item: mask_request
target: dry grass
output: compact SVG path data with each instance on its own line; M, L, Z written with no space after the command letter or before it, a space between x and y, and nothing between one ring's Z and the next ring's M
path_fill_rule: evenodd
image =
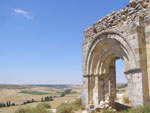
M6 103L8 101L14 102L16 104L21 104L25 101L33 99L37 101L41 101L42 96L43 97L50 96L57 96L57 98L54 98L54 101L46 102L48 103L53 107L51 108L56 108L59 104L65 101L68 101L69 102L77 98L80 94L69 94L64 97L58 97L61 95L55 92L62 91L64 90L54 88L38 87L35 88L31 88L27 90L29 91L32 91L47 92L51 94L47 95L34 95L18 93L19 92L23 90L19 89L1 89L0 92L0 102L2 102ZM16 110L21 107L24 108L28 106L32 107L36 107L40 102L34 102L36 103L31 103L26 105L18 106L13 106L4 108L0 108L0 113L14 113L15 111ZM76 88L72 90L76 91L80 92L81 89L77 88ZM28 89L24 89L26 90Z
M37 95L23 94L17 92L19 92L22 90L14 89L4 89L0 91L0 101L6 103L8 101L9 101L13 102L17 104L21 104L25 101L33 99L39 101L40 101L42 97L48 96L50 95ZM38 91L47 92L43 90L45 89L40 87L38 88L32 88L28 90L31 91ZM50 89L48 90L47 90L50 94L51 92L51 96L55 96L53 95L60 96L54 92L56 91L52 91Z
M129 97L127 93L125 93L122 98L123 98L123 100L124 104L132 106L131 105L131 100L130 102Z

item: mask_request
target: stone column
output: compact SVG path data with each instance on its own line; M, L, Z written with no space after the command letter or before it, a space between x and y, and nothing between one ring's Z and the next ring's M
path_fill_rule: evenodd
M142 73L140 69L131 69L133 70L129 70L125 72L125 74L128 80L128 89L127 89L130 101L131 101L134 107L140 105L144 105L144 97L143 88L142 77Z
M145 27L145 34L146 48L146 60L147 62L146 61L147 69L148 79L149 93L149 98L150 96L150 59L149 61L150 55L150 14L148 14L148 15L144 17L144 21L146 26ZM150 97L149 100L150 102Z
M89 81L88 86L88 92L89 96L88 94L88 101L89 99L88 103L90 104L94 104L94 102L93 98L94 92L95 80L95 76L94 75L90 75L89 78L89 79L88 83Z
M100 101L104 101L104 81L105 80L101 79L99 81L99 104L100 102Z
M113 60L110 65L109 70L109 98L110 102L109 105L113 107L114 107L116 95L116 75L115 64L115 60Z
M94 105L98 106L96 105L98 105L100 100L98 99L100 99L99 96L99 87L102 87L100 86L99 85L99 76L97 74L95 77L95 81L94 94L93 95Z
M147 42L146 37L146 32L145 34L146 29L144 25L145 23L144 19L143 17L139 17L138 19L139 23L139 26L137 26L137 31L138 41L139 47L137 52L136 53L137 57L139 54L140 59L138 61L140 65L140 68L142 76L142 80L143 96L143 101L144 99L143 105L147 105L149 102L149 93L148 80L147 61L147 56L146 49L147 51L146 40Z
M86 105L86 108L88 108L89 96L88 91L89 93L89 75L84 75L83 78L83 82L82 95L82 103Z

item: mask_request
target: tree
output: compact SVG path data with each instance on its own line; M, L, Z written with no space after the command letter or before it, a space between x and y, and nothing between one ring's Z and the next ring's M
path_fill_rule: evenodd
M66 94L66 92L62 92L64 93L61 93L61 97L64 97Z
M44 100L45 99L41 98L41 102L44 102Z

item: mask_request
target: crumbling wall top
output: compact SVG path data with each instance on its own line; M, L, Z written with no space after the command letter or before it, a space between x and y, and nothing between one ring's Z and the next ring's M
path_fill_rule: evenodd
M115 11L108 15L103 18L97 22L92 26L88 28L84 31L84 34L85 38L91 37L95 34L102 31L110 28L123 23L125 22L128 23L133 22L134 19L139 16L144 16L146 15L149 10L150 12L150 0L130 0L129 4L126 7L119 11Z

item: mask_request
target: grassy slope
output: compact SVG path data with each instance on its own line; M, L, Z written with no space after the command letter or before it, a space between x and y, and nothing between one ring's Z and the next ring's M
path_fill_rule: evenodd
M59 104L65 101L71 101L75 99L79 96L81 95L79 93L73 94L69 94L64 97L59 97L61 95L56 92L60 91L61 92L62 90L54 88L52 90L51 88L49 89L42 87L43 88L39 87L35 87L37 88L32 88L28 90L31 91L37 91L42 92L46 93L44 92L51 93L48 95L33 95L29 94L17 93L23 90L21 89L1 89L0 92L0 101L5 103L10 100L12 101L10 102L13 102L17 104L21 104L25 101L33 99L36 100L40 101L42 97L49 96L57 96L57 98L54 98L54 101L50 102L47 103L50 103L52 106L52 108L56 108ZM15 107L0 108L0 113L15 113L13 112L21 106L13 106ZM29 106L34 107L38 104L40 103L38 102L34 103L32 103L25 105L24 105L20 107L25 107ZM74 88L75 91L80 92L81 89L79 88Z

